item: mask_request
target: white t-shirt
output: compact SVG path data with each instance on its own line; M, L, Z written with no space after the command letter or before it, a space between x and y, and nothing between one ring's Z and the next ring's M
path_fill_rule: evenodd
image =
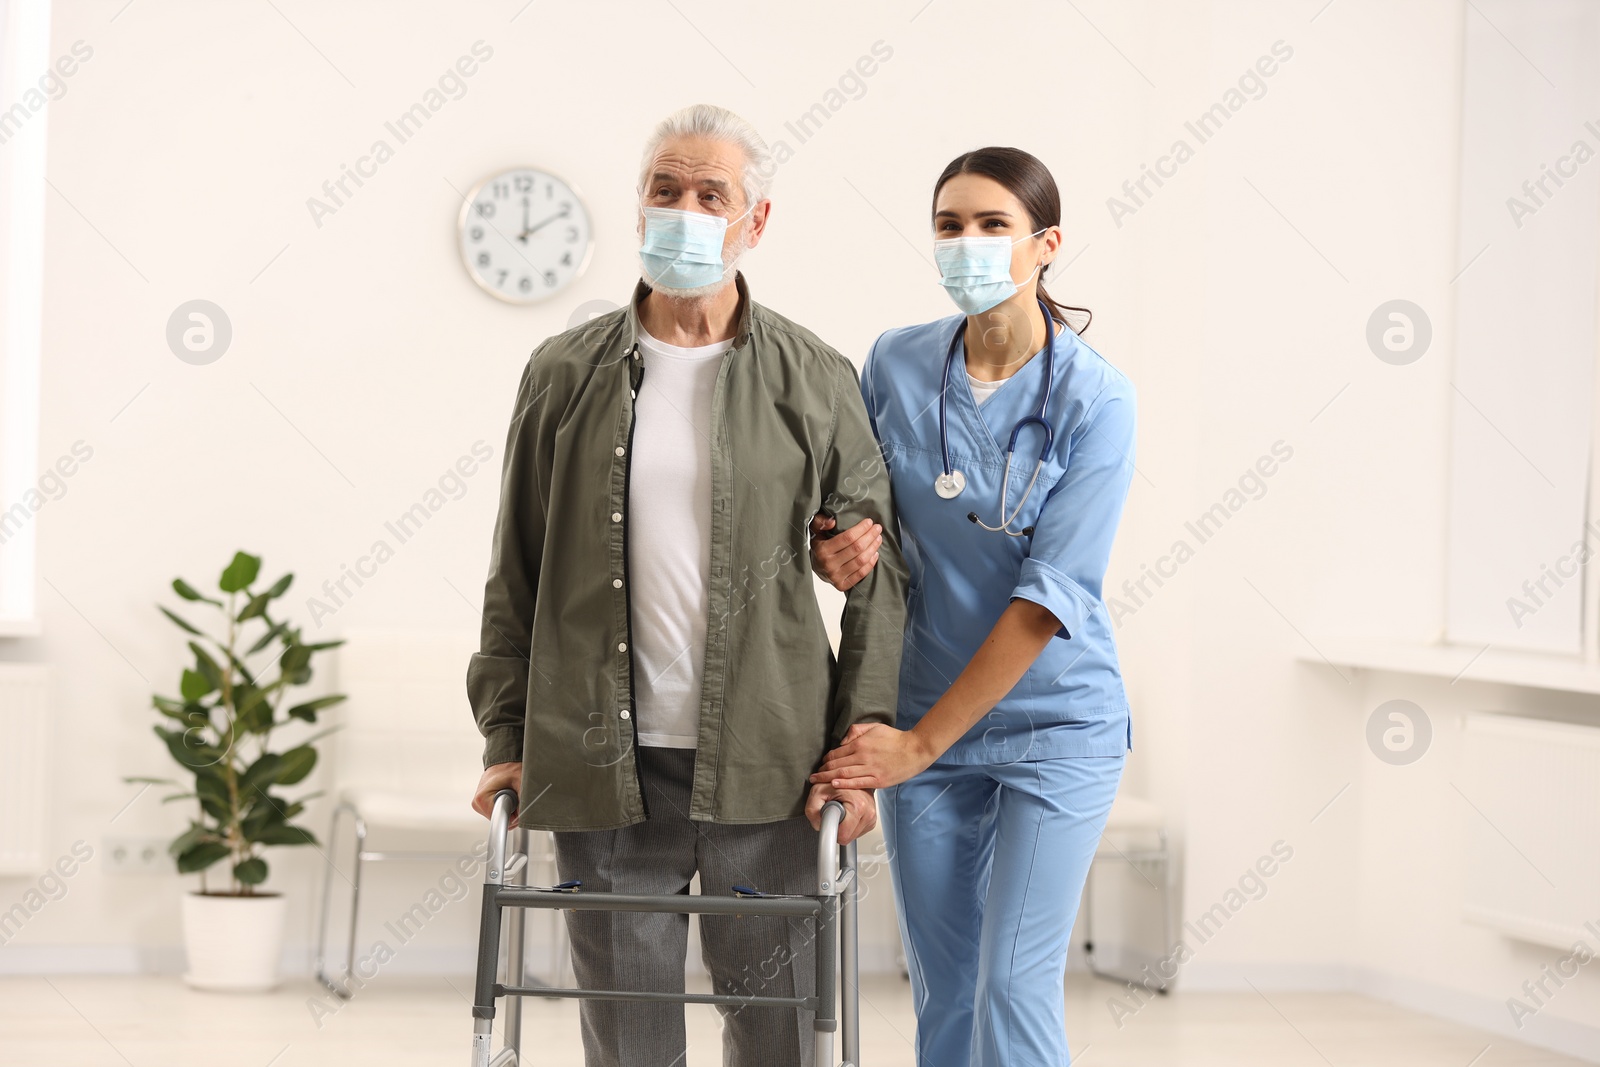
M1010 376L992 381L981 380L968 373L968 381L977 403L981 406L996 390L1008 380Z
M697 748L702 669L707 632L711 502L710 424L714 390L723 354L731 347L732 339L690 349L666 344L640 330L639 338L645 373L636 405L629 483L628 559L638 741L643 746Z

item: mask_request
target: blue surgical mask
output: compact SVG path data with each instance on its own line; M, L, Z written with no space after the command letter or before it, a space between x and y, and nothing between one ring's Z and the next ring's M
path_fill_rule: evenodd
M730 220L708 213L670 208L644 207L645 231L640 256L645 280L650 286L674 289L693 289L712 285L722 280L727 268L723 258L724 237ZM738 222L749 210L731 221Z
M1046 232L1042 230L1015 240L1002 236L965 236L934 241L935 260L941 274L941 283L957 306L968 315L974 315L994 307L1017 292L1019 287L1010 277L1012 250L1016 242Z

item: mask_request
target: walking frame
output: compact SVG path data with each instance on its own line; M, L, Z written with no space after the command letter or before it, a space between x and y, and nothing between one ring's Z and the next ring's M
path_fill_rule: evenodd
M815 1012L815 1067L835 1067L833 1033L840 1033L843 1058L837 1067L859 1067L859 981L856 843L838 844L838 831L845 810L839 801L829 801L822 810L818 850L818 882L816 895L771 895L733 886L736 895L642 895L583 891L578 884L534 888L526 885L527 854L510 849L512 835L510 820L518 802L516 792L508 788L496 793L491 813L473 1008L472 1067L520 1067L521 997L540 997L704 1004L744 1007L804 1008ZM801 997L679 993L546 987L527 984L523 961L523 922L526 908L653 913L784 916L815 920L815 996ZM507 998L501 1050L490 1054L496 999ZM507 933L506 984L498 980L502 918Z

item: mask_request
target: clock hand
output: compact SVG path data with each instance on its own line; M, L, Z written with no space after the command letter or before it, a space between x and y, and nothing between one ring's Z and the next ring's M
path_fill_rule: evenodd
M552 215L530 229L526 228L526 223L524 233L519 237L525 241L527 235L536 232L541 228L551 222L559 218L567 217L570 212L566 209Z

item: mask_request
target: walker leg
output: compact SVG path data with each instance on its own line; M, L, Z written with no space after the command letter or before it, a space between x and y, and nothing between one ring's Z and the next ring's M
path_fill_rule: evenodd
M859 1060L859 1012L858 895L859 871L857 865L857 847L854 841L842 847L842 864L851 874L844 889L840 924L841 958L843 979L840 1000L841 1041L843 1060L846 1067L857 1067Z
M504 789L496 794L491 814L488 841L487 868L483 890L473 1008L472 1067L493 1067L516 1062L516 1048L503 1048L498 1056L491 1057L492 1030L495 1013L495 988L497 981L502 910L498 899L505 880L505 869L510 857L508 850L508 823L517 798L514 790Z
M349 802L342 802L335 808L330 826L328 865L324 880L322 910L320 921L315 963L315 973L320 983L342 999L348 999L354 994L349 985L353 969L359 909L359 896L366 827L358 811ZM332 854L336 841L336 831L340 814L346 812L351 815L355 836L353 873L348 944L341 985L329 976L326 964L326 938L329 914L331 910L331 883L336 871Z
M821 897L822 909L817 918L816 959L816 988L817 1007L814 1024L815 1038L815 1067L836 1067L833 1055L833 1038L837 1028L835 1000L838 939L838 898L835 894Z
M507 939L506 984L521 986L526 985L525 952L525 927L526 909L514 906L504 918ZM520 1036L522 1016L522 998L514 996L506 998L502 1048L509 1048L520 1058ZM527 852L526 830L520 827L510 832L510 853ZM528 862L526 860L512 883L523 887L528 884Z
M496 883L484 884L474 999L472 1011L474 1019L472 1061L473 1067L489 1067L491 1052L492 1027L495 1014L494 988L496 983L501 919L498 897L501 886Z

